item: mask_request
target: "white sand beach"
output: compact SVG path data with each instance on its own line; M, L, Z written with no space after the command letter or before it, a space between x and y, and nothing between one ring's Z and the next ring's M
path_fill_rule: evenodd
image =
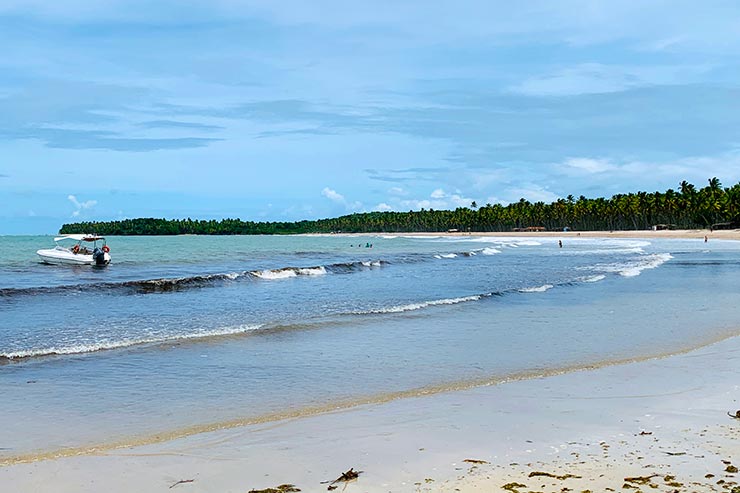
M153 445L108 451L101 453L0 467L1 491L25 493L102 492L245 492L291 484L303 491L327 491L327 483L351 468L362 471L357 481L338 484L338 492L438 492L539 491L737 491L738 474L732 472L740 463L740 420L727 416L740 408L740 337L736 336L687 353L645 361L461 391L411 398L297 419L206 433Z
M383 235L398 236L412 235L419 236L467 236L471 235L478 236L501 237L525 237L590 238L627 238L650 239L696 239L703 240L706 235L708 241L715 240L740 240L740 229L717 230L711 231L707 229L683 229L681 230L635 230L613 231L551 231L529 232L515 232L511 231L501 232L451 232L407 233L383 233ZM369 234L360 234L364 236Z

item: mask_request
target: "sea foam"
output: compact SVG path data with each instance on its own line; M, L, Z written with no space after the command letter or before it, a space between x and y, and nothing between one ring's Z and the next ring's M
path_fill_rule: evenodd
M632 277L639 276L643 271L656 268L674 258L670 253L658 253L641 256L631 262L609 264L596 266L596 269L619 274L624 277Z
M468 302L477 301L484 297L483 295L473 295L471 296L433 300L415 303L406 304L358 312L354 312L354 314L362 315L369 314L382 314L399 313L413 311L433 306L446 305L451 305Z
M83 343L72 344L65 346L54 346L24 350L4 353L0 353L0 357L11 360L45 356L82 354L108 350L121 349L129 347L150 344L160 344L188 340L193 340L240 334L257 330L263 327L262 323L252 325L240 325L224 327L211 330L202 330L190 333L175 335L154 337L126 338L118 340L101 341L87 344Z
M289 267L277 269L252 271L251 274L259 278L266 280L270 280L285 279L300 276L317 276L326 274L327 272L326 268L322 266L316 266L318 267L300 268Z
M536 287L531 287L519 289L518 291L522 293L536 293L548 291L550 289L554 287L552 284L546 284Z

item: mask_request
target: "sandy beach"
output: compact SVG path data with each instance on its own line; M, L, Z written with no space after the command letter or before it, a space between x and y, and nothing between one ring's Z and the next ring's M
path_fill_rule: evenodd
M289 483L303 491L327 491L329 483L351 468L362 472L356 481L338 484L338 491L356 492L601 491L738 491L736 468L740 463L740 421L727 415L740 408L740 384L736 376L740 360L740 337L736 336L687 353L632 363L466 390L405 399L304 418L201 434L160 444L109 451L102 453L0 467L1 490L12 492L216 492L281 491L268 489Z
M732 416L740 410L740 329L733 317L722 323L724 337L709 337L711 344L674 354L597 367L509 381L451 391L451 387L401 392L382 401L358 401L339 409L330 398L321 403L321 412L256 424L232 426L172 439L154 436L145 446L105 447L63 457L5 463L0 466L0 492L36 493L135 492L261 493L334 491L378 493L393 492L595 492L599 491L740 492L740 420ZM611 326L617 338L606 350L614 356L616 342L626 341L631 351L652 355L663 354L666 337L681 338L675 320L651 310L642 297L632 309L646 309L639 318L615 318L630 321L626 327ZM585 238L687 239L704 251L703 241L740 240L740 231L665 231L477 233L473 235L563 239L563 244ZM710 299L721 307L733 304L734 273L719 291L719 277L710 278L711 295L704 291L700 301ZM683 318L699 315L687 329L700 332L696 324L709 318L707 305L682 298ZM652 343L638 343L629 329L662 324L668 331ZM534 344L537 339L529 339L535 358L543 358L555 348ZM34 376L20 380L24 400L38 382ZM420 373L438 360L414 360L408 367ZM331 483L349 470L362 472L354 481ZM12 453L14 441L0 432L0 449ZM577 333L565 337L568 352L577 352ZM695 261L681 271L684 277L703 271ZM602 329L608 326L598 310L589 318ZM194 368L213 386L216 379L199 365ZM696 282L679 287L682 293L698 293ZM469 233L422 233L415 236L465 236ZM667 291L654 299L671 304L674 293ZM220 389L213 398L220 406L229 395ZM566 305L554 304L548 321ZM576 319L570 315L560 327L572 327ZM449 325L458 332L459 318L449 318ZM536 316L543 317L548 305L538 305ZM571 296L568 307L585 311L589 306L575 307ZM323 366L322 360L309 356L311 364ZM432 257L431 265L448 265ZM48 386L52 376L41 374ZM335 342L340 334L336 333L327 342ZM279 354L288 354L283 342ZM351 369L339 383L345 385ZM160 416L151 412L152 423ZM182 367L174 375L180 380ZM95 398L103 389L95 387Z
M607 231L552 231L530 232L446 232L424 233L383 233L383 235L398 236L410 235L421 236L466 236L470 235L479 236L506 237L527 237L588 238L629 238L652 239L698 239L703 240L705 236L710 240L740 240L740 229L722 230L711 231L707 229L687 229L685 230L661 230L657 231L649 230Z

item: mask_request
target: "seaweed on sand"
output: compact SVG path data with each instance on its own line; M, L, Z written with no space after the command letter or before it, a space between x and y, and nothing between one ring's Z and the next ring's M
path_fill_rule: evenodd
M659 476L659 474L653 474L648 476L626 477L624 479L625 482L630 483L642 484L646 484L650 483L651 479L654 477Z
M273 488L269 488L257 490L255 489L250 490L249 493L287 493L300 492L300 489L291 484L283 484Z
M548 477L560 480L565 480L571 478L579 479L582 477L575 475L571 474L557 475L551 473L538 471L534 471L529 473L528 477L536 477L540 476L544 477Z
M519 483L515 482L511 482L506 484L502 486L502 489L516 493L518 493L518 488L526 488L526 485Z

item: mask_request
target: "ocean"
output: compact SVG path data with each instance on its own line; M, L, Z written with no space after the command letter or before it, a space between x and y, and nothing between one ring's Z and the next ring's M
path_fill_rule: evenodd
M52 246L52 236L0 236L0 464L158 441L199 432L250 423L261 423L418 395L460 389L673 354L740 333L740 242L727 241L566 238L539 237L310 235L306 236L236 236L108 237L113 262L107 267L50 266L39 263L34 251Z

